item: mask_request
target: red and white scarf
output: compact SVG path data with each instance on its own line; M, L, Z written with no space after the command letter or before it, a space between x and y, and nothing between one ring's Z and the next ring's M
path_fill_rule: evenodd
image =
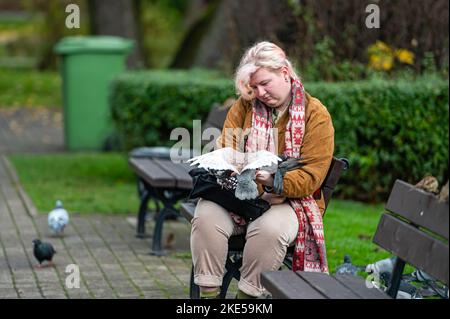
M299 227L295 245L295 249L293 259L293 271L328 272L322 215L317 204L312 195L301 198L288 200L295 211L299 222ZM286 127L285 140L285 148L284 155L291 157L300 157L300 152L305 131L305 92L302 83L297 79L291 79L292 91L292 102L289 108L289 120ZM247 152L255 152L261 150L268 150L277 155L276 141L277 135L274 138L274 133L272 129L272 109L266 106L255 98L253 105L252 126L250 134L247 141L246 148Z

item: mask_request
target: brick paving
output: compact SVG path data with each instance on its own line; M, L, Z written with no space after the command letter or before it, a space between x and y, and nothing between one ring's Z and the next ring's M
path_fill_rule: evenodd
M168 222L164 232L173 232L177 241L185 243L176 246L168 252L168 256L158 257L149 255L150 239L139 239L135 237L135 231L125 216L103 215L87 215L71 214L71 220L63 237L53 237L49 231L45 215L31 215L9 173L9 164L3 156L0 166L0 298L154 298L187 298L190 273L190 260L182 252L188 252L189 225L182 222ZM31 242L35 238L39 238L43 241L52 243L57 253L54 258L55 266L39 269L35 267L37 263L33 255ZM71 264L78 265L80 273L80 288L71 288L66 285L67 276L66 267ZM152 222L147 225L152 230Z
M20 185L17 174L5 155L21 153L51 153L64 151L61 111L57 109L0 109L0 299L19 298L49 298L53 299L80 298L188 298L191 261L188 254L190 225L182 221L170 221L165 224L164 235L170 232L174 234L176 240L166 256L158 257L149 255L151 238L139 239L135 237L135 229L131 222L136 216L98 215L85 215L71 214L71 219L63 237L52 237L47 226L47 216L37 214L36 209ZM55 267L36 268L37 261L33 255L31 241L36 238L51 243L57 252L54 258ZM66 267L71 264L78 265L80 275L79 288L67 286L66 281L71 273L66 272ZM153 221L149 220L146 228L151 232Z
M182 220L165 222L163 237L170 233L174 234L175 241L165 257L157 257L149 254L151 238L141 239L136 238L134 226L135 216L113 215L82 215L71 212L71 219L63 237L53 237L49 232L46 215L39 214L20 184L18 177L6 155L21 153L47 153L64 151L62 133L61 111L53 109L0 109L0 299L33 298L68 299L94 298L188 298L191 261L189 255L189 241L190 225ZM54 258L55 267L36 268L37 261L33 255L31 241L36 238L51 243L57 252ZM65 272L70 264L77 265L79 270L79 288L70 286L71 272ZM229 290L229 297L233 297L237 288L234 281ZM147 220L147 228L150 232L153 228L153 220Z

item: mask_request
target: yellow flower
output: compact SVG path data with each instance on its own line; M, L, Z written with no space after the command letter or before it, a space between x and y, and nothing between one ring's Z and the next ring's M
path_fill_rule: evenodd
M392 69L396 60L402 63L411 65L414 64L414 53L406 49L398 49L392 48L384 42L378 40L373 44L368 47L367 51L369 59L369 67L376 70L381 71L388 71Z
M382 65L382 69L386 71L390 70L393 66L393 61L394 61L392 57L390 56L388 57L387 57L383 60Z
M388 55L371 55L369 59L369 66L373 69L378 70L382 70L386 71L390 70L393 66L393 64L394 60L392 56Z
M414 63L414 53L411 52L411 51L404 49L397 49L395 53L396 57L400 62L411 65Z
M377 50L386 53L391 53L392 50L391 47L382 41L377 40L374 46L374 48Z

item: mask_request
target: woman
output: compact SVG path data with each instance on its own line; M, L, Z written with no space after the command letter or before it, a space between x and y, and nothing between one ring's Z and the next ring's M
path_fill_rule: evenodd
M307 94L293 68L282 49L270 42L259 42L245 53L236 72L235 81L236 88L240 96L228 113L221 136L218 141L221 147L245 145L245 151L252 152L265 149L279 155L283 154L292 157L302 157L304 166L285 174L282 194L272 193L273 177L269 172L260 170L256 174L256 180L263 198L271 204L271 208L260 217L247 225L234 215L215 203L201 199L198 203L192 223L191 246L194 268L194 282L200 286L200 294L202 298L213 298L218 296L225 268L229 237L234 234L246 233L246 238L240 280L238 284L238 298L260 297L265 292L260 280L260 274L265 271L276 270L281 266L288 246L295 245L293 270L328 272L323 231L322 214L324 210L323 196L316 200L312 196L319 189L325 177L333 156L334 144L334 130L329 113L319 100ZM240 129L248 134L233 134Z

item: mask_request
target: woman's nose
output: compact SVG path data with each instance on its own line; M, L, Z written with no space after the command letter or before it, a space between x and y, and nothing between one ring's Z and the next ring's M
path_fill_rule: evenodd
M260 86L256 86L258 87L256 88L258 97L262 97L264 96L266 92L264 88Z

